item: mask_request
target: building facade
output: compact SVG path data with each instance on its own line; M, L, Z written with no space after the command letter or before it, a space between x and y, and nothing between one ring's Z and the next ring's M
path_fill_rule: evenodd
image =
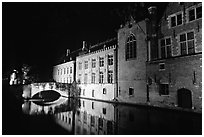
M146 101L146 64L147 52L146 31L146 22L145 20L135 23L137 22L132 19L123 27L118 30L118 75L118 94L117 99L122 102L137 103L145 103Z
M105 42L105 43L93 46L91 46L97 48L97 51L92 48L89 49L90 52L76 57L76 83L77 81L79 88L80 86L80 96L82 97L96 99L106 100L110 100L114 99L116 90L116 44L113 44L109 46L105 46L109 44Z
M196 111L201 111L202 107L202 53L202 3L197 3L191 2L185 3L183 2L179 3L173 2L175 3L169 3L162 17L159 22L154 26L159 26L157 30L157 38L155 42L158 45L151 44L149 48L149 59L147 63L147 78L149 90L149 98L150 104L160 106L177 107L194 109ZM152 18L154 23L154 18Z
M201 78L202 70L202 3L190 2L170 2L166 8L160 19L158 16L156 7L151 7L148 9L149 13L149 17L147 19L137 22L132 18L123 26L118 30L117 39L111 40L97 44L88 48L83 41L83 48L77 51L79 52L74 60L55 66L53 71L55 81L63 83L71 83L75 80L80 90L80 97L92 99L105 100L111 101L116 99L120 102L143 104L147 103L155 106L193 109L200 112L202 108L202 76ZM71 69L73 73L70 72Z
M72 83L75 79L75 61L71 61L67 62L57 65L53 67L53 78L56 82L63 83Z

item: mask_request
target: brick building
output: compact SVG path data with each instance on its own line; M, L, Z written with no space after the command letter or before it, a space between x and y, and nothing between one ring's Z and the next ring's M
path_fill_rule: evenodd
M149 50L148 54L149 58L146 64L147 66L147 78L149 90L149 98L150 104L159 106L172 107L192 108L196 111L201 111L202 107L202 93L201 95L202 89L202 37L202 3L198 3L190 2L186 3L182 2L178 3L174 2L175 3L169 3L162 17L159 21L156 21L156 10L152 15L150 19L150 26L157 35L155 35L150 31L148 31L150 38L152 41L148 48ZM152 40L151 38L155 36L155 39ZM156 9L149 9L154 10Z
M126 25L118 30L118 96L118 100L123 102L140 103L145 103L146 101L146 64L147 52L146 31L146 25L147 25L145 20L138 22L137 22L132 19L130 21L126 23Z
M116 59L116 39L111 39L113 40L106 41L90 47L88 53L82 54L76 57L76 80L81 90L80 95L82 97L91 98L95 99L110 100L114 99L116 90ZM85 44L83 47L86 48Z

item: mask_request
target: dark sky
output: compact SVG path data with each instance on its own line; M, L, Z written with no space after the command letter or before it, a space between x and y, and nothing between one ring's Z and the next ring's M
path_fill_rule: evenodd
M63 54L65 54L67 47L72 51L82 47L82 42L84 39L87 43L92 45L110 38L117 36L117 30L122 22L123 19L118 15L123 9L129 5L133 5L134 3L115 2L113 3L103 3L99 2L95 3L85 2L87 3L73 3L69 2L65 3L60 2L58 3L50 3L52 2L40 3L29 2L25 3L19 2L14 3L10 2L7 3L3 2L2 5L2 30L3 28L2 36L3 40L2 47L2 64L3 72L7 71L23 64L23 63L40 68L40 71L45 72L53 66L58 58ZM146 3L145 6L153 5L151 3Z

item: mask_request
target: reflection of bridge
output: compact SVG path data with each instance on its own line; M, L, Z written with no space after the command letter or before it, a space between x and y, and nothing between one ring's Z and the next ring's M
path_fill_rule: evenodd
M57 83L53 82L48 82L50 83L46 82L48 83L34 83L29 85L25 85L23 88L23 97L26 98L30 98L34 96L36 94L42 91L48 90L52 90L57 92L61 94L61 96L63 96L68 97L70 85L68 84Z

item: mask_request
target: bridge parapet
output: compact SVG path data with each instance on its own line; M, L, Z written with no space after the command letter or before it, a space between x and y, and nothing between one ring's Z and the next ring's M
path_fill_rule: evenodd
M24 92L23 94L24 98L31 98L31 97L39 92L46 90L53 90L59 93L63 96L67 96L70 94L68 94L70 91L71 84L63 83L49 82L46 82L42 83L33 83L29 85L25 85L28 86L30 86L31 87L29 91L27 90L22 91ZM28 93L29 92L31 93Z

